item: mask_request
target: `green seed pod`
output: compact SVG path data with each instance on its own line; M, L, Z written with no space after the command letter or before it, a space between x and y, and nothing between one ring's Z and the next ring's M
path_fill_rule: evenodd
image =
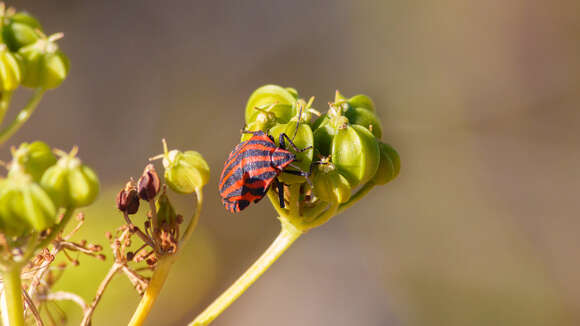
M317 153L325 157L331 155L331 150L332 140L340 128L345 128L349 121L346 117L342 116L337 110L332 110L328 114L324 114L315 121L314 126L315 129L314 134L314 146Z
M2 37L4 42L12 52L15 52L22 47L26 46L35 42L39 39L39 35L36 31L42 31L42 28L38 20L26 12L18 12L6 19L2 31Z
M376 112L374 103L371 98L365 95L360 94L352 97L347 100L348 105L352 108L363 108L371 112Z
M19 56L10 52L4 44L0 44L0 91L12 91L16 89L20 84L22 80L23 76L23 67Z
M43 39L39 39L34 43L20 49L18 52L23 59L23 63L26 69L22 83L23 86L34 88L52 89L58 87L64 80L68 74L69 66L69 61L65 54L58 49L58 45L53 40L59 36L54 37L53 36Z
M331 153L331 159L337 169L349 182L352 188L369 181L375 174L379 165L380 160L380 156L378 143L373 134L367 129L358 125L347 125L340 128L332 140Z
M171 225L175 224L177 219L177 215L175 210L170 201L168 197L164 190L161 194L156 201L156 211L158 220L161 225Z
M39 181L46 170L57 162L57 158L53 153L50 147L45 143L41 141L36 141L31 143L23 143L16 149L12 153L13 159L9 166L9 175L16 173L24 173L30 175L35 182Z
M295 108L289 104L274 104L263 107L257 107L253 109L258 113L252 117L253 121L249 122L246 128L249 131L256 131L260 130L266 132L275 125L281 123L288 123L295 114ZM251 134L242 134L241 141L247 141L251 136Z
M255 110L256 107L265 108L274 104L286 104L291 106L297 101L294 93L286 89L276 85L266 85L261 87L260 87L253 92L247 102L245 113L245 118L246 124L253 122L261 111ZM291 117L295 115L293 112L289 112L289 116Z
M295 133L296 135L293 142L299 150L313 145L313 135L312 130L308 124L300 123L297 132L296 131L297 123L296 121L292 121L286 124L279 124L270 129L270 134L274 139L277 145L279 145L280 134L285 133L291 140ZM310 149L300 153L296 153L296 160L292 165L298 166L303 171L309 172L313 157L313 150ZM281 181L287 184L305 183L305 177L293 175L285 173L283 173L278 177ZM284 138L286 149L291 152L295 153L295 151L286 138ZM290 170L295 170L292 168L286 168Z
M285 89L294 96L295 99L298 99L298 91L294 88L290 87L286 87Z
M79 159L75 157L76 149L71 154L62 156L55 165L47 169L41 179L40 184L50 196L58 207L82 207L87 206L94 202L98 194L100 187L98 177L92 169L82 163Z
M317 197L326 202L333 203L344 203L350 198L351 192L351 187L347 179L337 171L332 163L328 162L328 163L319 165L315 172L313 181L314 187L314 192Z
M392 180L399 174L400 168L400 158L396 150L392 146L379 142L380 156L380 163L377 171L373 179L374 183L378 185L382 185Z
M172 150L165 154L163 160L163 164L165 168L165 180L171 189L178 193L185 194L189 194L193 193L198 189L206 185L209 180L210 174L209 166L201 154L195 151L189 151L181 152L177 150Z
M374 136L379 140L382 136L382 125L380 119L371 111L365 108L359 107L351 107L344 112L344 116L348 118L349 122L354 125L360 125L368 129L372 132Z
M22 174L15 174L6 179L1 182L0 201L0 225L2 233L13 235L20 235L33 230L40 231L47 229L54 225L56 221L56 209L51 199L39 185L33 182L29 176Z

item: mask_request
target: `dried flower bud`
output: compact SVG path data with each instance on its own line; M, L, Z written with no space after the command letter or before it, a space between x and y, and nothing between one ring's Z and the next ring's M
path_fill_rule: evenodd
M145 168L143 173L138 182L138 194L140 198L147 201L152 200L156 197L160 190L160 181L159 177L152 164L148 164Z
M139 201L139 197L136 188L132 182L128 182L124 188L118 193L116 200L117 207L120 211L128 214L129 216L138 212L140 202Z

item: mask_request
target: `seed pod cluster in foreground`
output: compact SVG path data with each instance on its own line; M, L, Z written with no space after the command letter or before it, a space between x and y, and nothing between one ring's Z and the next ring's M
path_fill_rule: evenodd
M58 151L60 157L58 160L49 146L41 141L37 141L30 143L23 143L18 147L12 149L12 160L8 165L8 173L6 177L0 177L0 232L12 236L18 236L41 231L51 227L57 222L57 216L59 209L64 208L72 209L89 205L95 200L99 190L99 181L92 169L81 162L76 156L76 148L70 153L65 153Z
M365 95L357 95L347 98L337 91L333 102L329 104L329 110L325 113L321 114L312 107L312 100L308 101L300 98L296 90L275 85L265 85L254 91L250 97L245 109L246 129L250 131L261 130L272 136L277 144L281 133L294 137L293 141L299 149L313 145L314 151L298 153L294 165L307 172L312 171L313 190L304 177L282 173L278 178L286 185L298 184L301 188L300 199L306 210L320 201L328 203L346 203L357 190L365 186L370 187L387 183L398 175L400 168L400 160L396 150L381 140L384 130L372 99ZM241 141L248 140L251 135L243 134ZM288 150L293 151L291 147L286 146Z
M64 80L68 74L69 66L68 58L59 48L56 41L62 37L61 32L46 37L39 21L28 13L21 11L17 11L13 8L8 8L0 2L0 91L13 91L20 85L30 88L51 89L58 87Z

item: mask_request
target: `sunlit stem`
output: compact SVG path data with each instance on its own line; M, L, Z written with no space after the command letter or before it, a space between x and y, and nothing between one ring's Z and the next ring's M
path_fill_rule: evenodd
M176 259L176 254L162 257L158 262L155 270L150 281L146 291L141 300L131 320L128 325L131 326L138 326L143 325L163 287L171 269L171 267Z
M372 190L375 185L372 181L369 181L369 182L362 186L356 193L352 195L348 201L340 205L338 209L337 214L352 206L355 203L362 198L371 190Z
M6 301L6 305L7 311L3 311L3 323L7 326L25 326L24 317L24 311L22 295L21 268L21 264L12 264L12 266L8 266L6 270L4 270L2 274L3 278L4 293L4 297Z
M302 234L303 232L283 218L279 218L282 224L281 232L271 245L253 265L234 283L224 292L208 307L189 324L189 326L201 326L208 325L225 310L251 286Z
M41 88L37 88L30 100L26 105L18 114L14 120L7 127L3 128L0 132L0 145L4 143L16 132L21 128L24 123L28 120L35 110L43 96L45 92L45 90Z
M0 124L1 124L9 108L11 101L13 93L12 91L6 91L0 93Z

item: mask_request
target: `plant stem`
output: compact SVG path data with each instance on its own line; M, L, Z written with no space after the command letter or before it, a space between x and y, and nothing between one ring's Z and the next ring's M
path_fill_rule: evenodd
M89 326L91 323L92 316L106 288L112 280L115 275L121 268L123 266L117 263L114 263L110 269L108 273L100 284L97 293L90 306L84 312L83 318L80 324L82 326Z
M188 226L187 226L185 231L179 244L183 244L187 242L190 236L197 225L201 213L201 209L203 204L203 193L201 189L196 189L195 193L197 201L195 211L192 217Z
M0 93L0 125L4 119L6 112L7 112L11 102L13 92L11 91L7 91Z
M169 274L172 265L176 259L176 255L170 255L162 258L158 261L157 266L153 274L150 282L145 293L142 298L128 326L138 326L143 325L167 278Z
M353 195L350 198L347 202L340 205L338 209L337 214L340 213L351 206L366 195L375 185L371 180L364 185Z
M7 326L24 326L24 313L22 293L21 270L21 264L14 264L8 267L3 273L3 281L6 301L7 309L6 313L8 321Z
M60 221L51 231L51 233L36 246L36 250L34 250L28 254L31 258L33 254L34 256L34 252L39 249L42 249L49 246L52 241L62 232L72 217L75 209L71 207L66 209ZM28 261L28 259L25 260Z
M18 114L14 121L0 132L0 144L2 144L8 140L15 132L19 130L22 125L27 121L34 111L42 98L44 94L45 90L38 87L26 105Z
M282 218L281 220L282 226L281 232L271 245L253 265L233 284L223 293L193 321L188 326L203 326L208 325L235 301L239 297L268 269L304 232L294 226L289 222Z

